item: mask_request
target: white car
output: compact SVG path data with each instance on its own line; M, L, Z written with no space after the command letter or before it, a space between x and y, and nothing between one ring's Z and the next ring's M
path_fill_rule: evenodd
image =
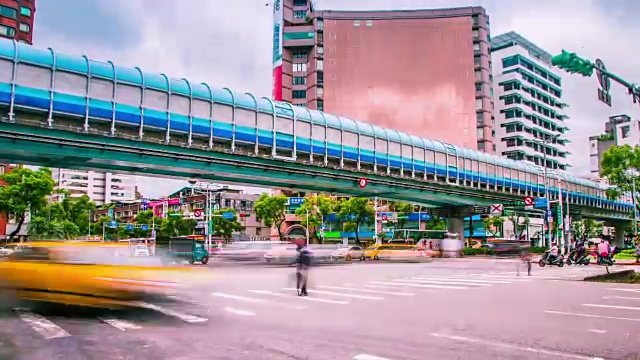
M341 260L350 261L354 259L364 260L365 256L364 255L364 251L361 247L357 246L352 246L350 247L346 247L340 248L333 252L331 256L333 260Z
M146 257L150 256L150 253L148 247L145 245L136 245L133 252L135 257Z
M7 257L11 255L14 251L12 249L5 247L0 247L0 257Z

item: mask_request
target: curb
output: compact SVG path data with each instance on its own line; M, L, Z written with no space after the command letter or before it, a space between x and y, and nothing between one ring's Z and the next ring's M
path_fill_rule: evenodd
M629 276L635 274L635 270L620 270L622 271L611 272L604 274L589 276L584 278L584 281L596 281L600 279L615 279L621 277Z

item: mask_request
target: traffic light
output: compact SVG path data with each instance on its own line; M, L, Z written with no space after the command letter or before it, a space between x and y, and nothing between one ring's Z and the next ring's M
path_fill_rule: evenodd
M562 53L553 57L551 61L553 65L558 67L570 73L576 73L588 77L592 75L595 69L595 64L588 60L581 58L574 53L572 53L562 50Z

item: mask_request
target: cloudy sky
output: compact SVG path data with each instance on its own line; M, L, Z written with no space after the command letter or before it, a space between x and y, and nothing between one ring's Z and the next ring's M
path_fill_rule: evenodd
M84 54L99 60L112 60L124 66L138 66L148 71L163 72L172 77L185 77L192 80L254 93L263 96L269 96L271 91L271 37L272 13L267 0L180 0L51 0L38 2L33 44L40 47L51 47L62 52ZM349 9L407 9L480 5L486 8L490 16L492 36L514 30L554 55L565 49L591 59L601 57L610 71L631 81L640 81L640 21L640 0L540 0L534 1L480 0L474 1L448 0L316 0L318 8ZM588 136L602 133L605 119L611 115L625 113L640 119L640 106L632 104L629 96L618 86L612 85L613 106L609 108L597 101L597 79L565 75L566 102L572 106L568 109L573 171L579 174L588 174ZM153 197L165 194L181 186L183 181L140 181L142 194Z

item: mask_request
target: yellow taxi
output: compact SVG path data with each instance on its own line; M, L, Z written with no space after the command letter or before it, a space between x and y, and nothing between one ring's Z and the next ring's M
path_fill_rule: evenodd
M364 251L365 258L372 260L379 260L393 254L393 252L402 251L411 251L415 249L417 245L397 244L390 243L388 244L376 244L366 248Z
M115 308L134 306L148 297L168 295L177 291L180 280L186 277L186 272L192 273L195 269L176 266L168 267L162 265L160 260L151 257L144 259L131 257L128 247L116 243L48 242L36 242L20 244L6 261L0 262L0 294L17 300L41 301L81 306Z

